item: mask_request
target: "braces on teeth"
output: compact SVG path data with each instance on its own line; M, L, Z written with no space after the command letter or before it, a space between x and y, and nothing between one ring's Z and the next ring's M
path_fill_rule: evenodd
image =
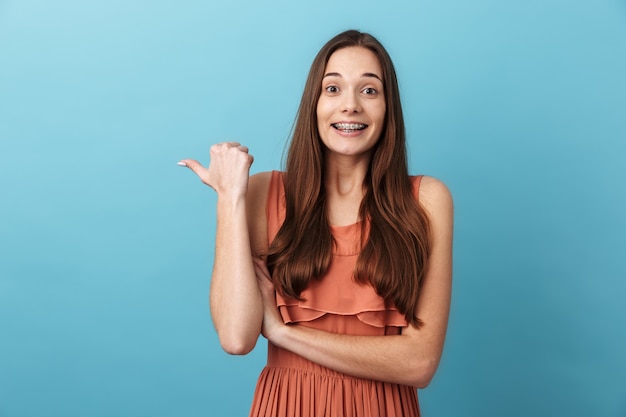
M365 128L366 126L365 124L353 123L338 123L334 124L334 126L339 129L344 130L359 130Z

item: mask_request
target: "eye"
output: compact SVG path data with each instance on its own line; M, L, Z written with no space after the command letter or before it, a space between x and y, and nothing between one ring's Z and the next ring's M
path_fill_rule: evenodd
M339 92L339 88L336 86L334 85L330 85L326 87L325 86L325 90L329 93L335 93Z
M369 95L375 95L379 92L374 88L370 87L368 87L363 90L362 90L364 94Z

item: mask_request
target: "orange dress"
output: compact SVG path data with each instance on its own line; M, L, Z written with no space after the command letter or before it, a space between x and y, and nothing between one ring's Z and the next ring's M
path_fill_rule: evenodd
M251 417L415 417L420 416L416 388L409 386L353 377L319 365L289 351L268 343L268 361L258 380L250 413ZM377 335L400 334L402 327L408 326L404 316L395 309L386 307L384 301L371 286L358 284L351 278L359 252L359 241L360 223L347 226L332 226L331 231L336 243L332 261L328 271L321 280L313 280L302 293L304 300L285 299L277 295L277 305L285 323L304 326L342 334L357 335ZM271 243L285 218L284 188L281 173L274 171L271 178L267 202L268 238ZM416 198L421 177L414 177L414 194Z

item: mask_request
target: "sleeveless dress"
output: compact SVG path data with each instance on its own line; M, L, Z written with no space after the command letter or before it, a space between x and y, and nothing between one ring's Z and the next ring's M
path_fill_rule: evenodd
M420 417L416 387L371 380L350 376L319 365L289 351L278 347L268 342L268 363L259 376L249 417ZM355 283L352 275L359 252L359 234L362 226L358 223L346 226L331 226L331 231L336 243L330 268L321 280L312 280L302 294L304 300L286 299L277 294L277 306L285 323L304 326L342 334L357 335L377 335L400 334L402 328L408 326L404 316L394 308L386 307L383 299L377 295L372 286ZM272 241L285 218L285 203L282 173L274 171L271 177L267 202L268 240ZM413 177L414 193L416 199L421 176Z

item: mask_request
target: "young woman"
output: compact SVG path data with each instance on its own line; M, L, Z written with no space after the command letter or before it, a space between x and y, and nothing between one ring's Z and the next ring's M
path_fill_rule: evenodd
M331 39L319 52L312 65L301 102L289 150L285 172L265 172L248 177L253 159L245 146L233 141L212 146L210 167L206 168L193 159L181 161L218 193L216 249L210 294L211 314L223 348L231 354L245 354L252 350L261 332L268 340L268 363L259 378L250 416L419 416L416 388L426 387L434 375L442 353L449 312L451 288L453 208L450 194L445 184L428 176L408 176L404 125L395 71L390 58L381 44L369 34L349 30Z

